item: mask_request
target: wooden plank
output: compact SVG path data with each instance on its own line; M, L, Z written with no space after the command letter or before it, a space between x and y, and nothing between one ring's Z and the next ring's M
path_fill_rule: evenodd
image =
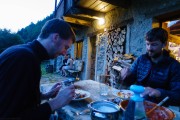
M159 20L161 22L172 20L177 20L175 19L179 18L180 12L180 10L177 10L176 7L171 6L166 8L161 9L157 9L156 11L156 9L152 11L149 11L144 15L148 18L155 17L155 19ZM180 2L176 4L173 6L178 6L179 5L180 7ZM169 11L170 10L172 11L164 13L164 11ZM159 12L156 12L157 11Z
M106 5L97 11L103 12L107 12L108 10L108 6L112 4L107 3L107 5Z
M106 12L110 11L115 8L118 7L111 4L109 4L109 5L104 8L105 9L100 10L100 12Z
M81 25L87 26L91 26L92 25L91 22L79 19L75 18L69 17L64 16L63 19L67 22Z
M61 18L64 14L64 0L61 0L56 9L56 18Z
M95 19L96 20L100 18L96 16L92 16L84 14L78 14L75 16L82 17L91 19Z
M104 29L102 29L97 31L96 31L92 33L88 33L87 36L90 37L91 37L104 32Z
M76 27L75 27L71 26L71 28L75 31L77 31L81 29Z
M175 26L170 27L170 30L175 30L180 29L180 24Z
M101 1L109 3L115 6L118 6L124 8L129 8L131 5L131 0L99 0Z
M90 6L87 8L92 9L93 9L101 3L103 2L98 0Z
M83 28L87 27L82 25L71 23L70 24L72 28L76 28L76 30L81 29L85 29Z
M173 35L169 35L168 42L172 42L178 44L180 44L180 38L177 36Z
M171 26L170 25L170 30L175 30L180 29L180 19L177 23Z
M74 14L72 15L66 15L67 17L71 17L84 20L88 21L92 21L96 19L91 16L86 16L79 14L75 14L77 15Z
M64 3L64 8L65 14L72 6L73 8L74 1L75 0L64 0L65 4Z
M95 1L98 1L96 0L79 0L79 2L75 5L82 7L87 8L92 5Z
M99 11L109 5L109 3L104 2L100 2L102 3L100 4L94 8L94 10Z
M88 9L80 7L73 7L65 14L68 15L72 15L84 17L95 19L97 19L101 16L104 16L106 14L101 12L100 12Z
M174 31L170 31L170 34L177 35L175 34L180 34L180 30L172 30Z

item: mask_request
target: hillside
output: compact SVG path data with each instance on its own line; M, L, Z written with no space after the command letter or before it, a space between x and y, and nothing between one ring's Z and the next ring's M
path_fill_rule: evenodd
M46 21L52 19L53 18L53 14L49 15L51 16L48 16L42 20L38 21L35 25L33 22L29 25L27 27L23 28L16 33L20 36L21 36L21 37L25 43L26 43L33 40L37 38L43 25L44 25Z

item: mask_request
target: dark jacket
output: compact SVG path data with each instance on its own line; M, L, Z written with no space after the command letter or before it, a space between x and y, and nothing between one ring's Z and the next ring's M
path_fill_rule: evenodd
M127 79L127 82L129 85L134 83L139 84L144 86L148 86L159 90L161 93L161 97L157 98L147 98L150 100L154 102L158 102L167 96L171 97L170 98L168 102L169 105L173 105L178 106L180 105L180 63L171 57L170 57L168 52L164 50L163 55L163 59L156 64L152 62L147 53L139 57L132 65L130 69L131 73L132 73L130 79Z
M0 119L5 118L13 118L29 120L30 119L37 119L42 120L49 119L51 113L51 109L48 103L40 104L40 91L39 89L41 73L41 69L40 67L41 61L49 58L48 54L44 47L37 41L36 40L28 44L14 46L9 48L2 53L0 55Z

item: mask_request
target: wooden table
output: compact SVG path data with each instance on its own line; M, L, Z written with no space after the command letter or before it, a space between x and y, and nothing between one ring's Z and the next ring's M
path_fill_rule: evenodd
M83 90L85 90L91 93L91 94L90 98L84 99L86 100L77 101L73 101L68 105L67 105L64 107L58 110L57 111L59 118L61 118L63 120L91 120L90 116L89 114L83 115L75 115L75 112L79 112L83 111L83 110L88 108L87 105L91 102L101 100L107 100L109 98L113 98L117 97L111 94L113 93L110 93L106 96L101 96L99 92L99 83L95 81L91 80L84 80L82 81L76 82L75 85L79 88ZM180 112L172 110L176 114L176 118L173 120L180 120Z
M60 109L57 111L60 118L64 120L91 120L90 116L89 114L83 115L78 115L80 116L75 115L75 112L80 112L88 108L87 105L91 102L101 100L107 100L109 98L115 98L115 96L111 94L109 94L106 96L101 96L99 92L99 83L95 81L91 80L85 80L77 82L74 84L79 87L77 88L90 92L91 94L90 98L84 99L86 100L77 101L73 101L68 105L67 105L61 109Z

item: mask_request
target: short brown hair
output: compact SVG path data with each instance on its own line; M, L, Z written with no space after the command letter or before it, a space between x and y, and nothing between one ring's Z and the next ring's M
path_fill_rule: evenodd
M152 29L146 33L145 39L147 39L145 40L152 42L150 41L155 41L159 40L163 43L167 42L168 36L168 34L166 30L162 28L154 28Z
M60 38L64 39L68 39L72 38L73 42L75 41L75 34L73 30L70 25L66 22L62 20L55 18L53 19L52 19L46 22L44 26L42 27L41 32L39 35L40 38L44 39L48 37L51 33L58 33L60 37Z

